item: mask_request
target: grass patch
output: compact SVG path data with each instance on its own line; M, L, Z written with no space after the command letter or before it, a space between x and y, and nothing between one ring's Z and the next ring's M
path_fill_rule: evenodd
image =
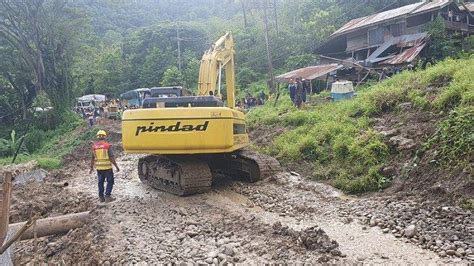
M474 199L463 199L460 203L460 207L467 210L473 210L474 208Z
M53 158L39 158L37 159L38 167L45 169L45 170L58 169L62 167L62 164L61 160Z
M467 157L473 153L474 145L474 106L469 106L465 107L459 107L450 112L449 116L439 124L438 129L432 138L425 145L424 149L435 149L438 159L445 163L457 163L459 158Z
M314 165L313 178L331 180L335 186L349 192L357 193L376 190L388 186L391 181L382 175L381 171L389 155L389 149L377 132L372 129L374 118L387 112L400 111L397 107L402 103L410 103L414 108L439 112L450 112L455 109L456 114L451 115L448 121L442 123L435 142L445 143L447 149L441 152L443 159L465 157L465 151L472 149L473 127L472 104L474 100L474 55L469 58L457 60L448 59L425 70L411 72L405 71L385 81L358 91L358 96L351 100L338 102L326 102L300 110L293 107L288 95L283 94L276 108L273 101L269 101L262 107L251 111L247 116L249 128L255 128L261 125L273 125L289 129L274 140L271 146L263 150L285 162L306 160Z

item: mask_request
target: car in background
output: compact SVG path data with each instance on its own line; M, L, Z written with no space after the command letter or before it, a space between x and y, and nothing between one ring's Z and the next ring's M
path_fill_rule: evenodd
M75 108L74 108L76 112L84 116L86 113L99 111L100 110L100 106L106 103L106 97L105 95L97 94L89 94L91 95L86 95L76 98L76 104Z

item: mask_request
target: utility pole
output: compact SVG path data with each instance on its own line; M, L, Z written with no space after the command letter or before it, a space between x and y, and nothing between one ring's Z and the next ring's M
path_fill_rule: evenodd
M275 21L275 24L277 36L279 36L278 18L277 17L277 0L273 0L273 9Z
M178 56L178 68L181 73L182 66L181 57L181 41L179 27L178 25L176 29L177 35L177 40Z
M247 17L245 4L244 1L246 0L242 0L240 1L241 3L242 8L244 19L244 27L247 28L248 26Z
M262 10L263 14L264 29L264 33L266 48L268 64L269 79L267 84L270 90L270 94L274 94L276 90L275 89L273 69L270 40L269 35L269 25L268 10L273 8L273 14L275 17L276 28L277 36L279 33L277 15L277 0L257 0L249 1L241 0L242 7L244 12L244 20L247 21L246 16L247 10L250 14L253 9Z
M270 51L269 34L268 22L267 9L268 5L267 0L263 0L264 3L263 8L264 19L265 35L266 48L269 72L269 78L268 85L270 89L270 93L273 94L275 93L274 83L273 70L272 59Z

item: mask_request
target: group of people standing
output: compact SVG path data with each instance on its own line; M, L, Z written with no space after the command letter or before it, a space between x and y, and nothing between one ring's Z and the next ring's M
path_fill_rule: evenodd
M257 106L262 105L265 103L267 97L265 93L262 91L258 94L257 98L253 96L249 94L248 93L246 97L236 101L236 106L242 109L249 109Z
M74 111L83 117L88 123L89 127L93 127L95 125L99 125L102 119L110 118L117 119L121 118L121 116L124 110L127 109L127 106L122 106L118 99L112 99L112 100L100 103L93 103L86 107L75 106ZM113 107L115 109L110 109Z
M82 112L82 117L88 121L89 127L93 127L96 124L100 124L101 114L102 112L103 114L103 108L101 111L101 108L94 108L96 109L86 110L81 110Z
M298 78L291 78L289 81L288 88L290 96L291 99L294 105L299 108L301 107L302 103L306 102L306 96L308 89L308 85L306 81L300 77L296 77Z

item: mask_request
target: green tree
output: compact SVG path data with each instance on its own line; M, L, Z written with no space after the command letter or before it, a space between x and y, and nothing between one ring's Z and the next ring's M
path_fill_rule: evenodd
M200 60L193 55L191 51L187 50L184 55L184 60L183 73L184 85L189 89L195 92L197 92L200 64Z
M92 76L88 81L85 89L84 94L95 94L96 89L95 88L94 79Z
M168 52L161 52L159 47L153 47L150 52L146 55L143 63L140 69L139 76L140 83L140 87L150 87L157 86L163 78L164 72L169 66L175 64L175 58Z
M0 76L0 132L0 138L6 138L11 130L11 125L19 118L23 115L19 110L21 110L21 101L18 96L19 95L12 87L7 80Z
M237 79L239 87L244 88L248 87L250 84L254 82L260 78L258 74L250 68L248 67L240 67L237 74Z
M427 30L430 35L430 42L427 53L429 56L428 60L433 62L438 61L448 56L455 57L458 51L452 38L450 38L446 32L445 23L444 19L439 15L435 20L430 23L426 25L425 30Z
M80 36L82 20L77 18L73 10L68 8L66 0L2 0L0 4L0 38L4 39L12 47L17 50L23 63L34 76L32 80L37 90L46 90L53 105L58 112L63 112L68 108L73 96L71 92L72 87L71 76L71 66L77 40Z
M169 68L164 72L162 82L161 80L161 85L164 86L179 86L183 84L184 82L183 76L176 66L173 66Z
M101 55L98 59L97 65L97 69L95 75L95 83L96 93L109 94L116 95L125 90L129 89L129 84L127 78L127 63L122 55L122 50L118 47L113 47L103 51Z

